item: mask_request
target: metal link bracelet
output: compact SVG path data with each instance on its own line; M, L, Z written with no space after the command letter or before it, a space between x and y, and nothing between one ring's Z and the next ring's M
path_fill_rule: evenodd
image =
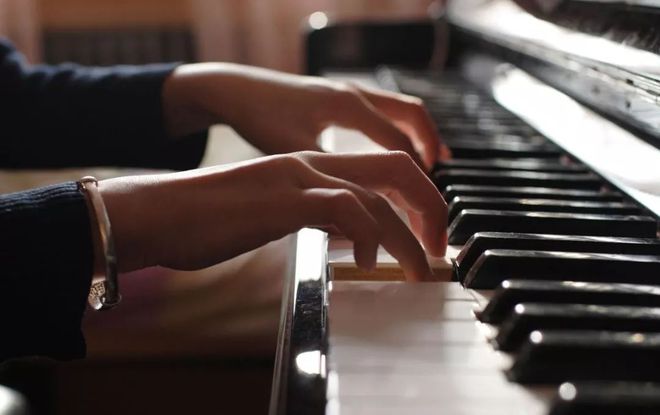
M116 254L110 222L105 205L98 189L98 180L94 177L90 176L86 176L78 181L79 189L87 196L87 200L90 210L94 217L103 252L104 267L105 275L94 275L88 299L90 306L96 310L106 310L114 307L122 300L119 291Z

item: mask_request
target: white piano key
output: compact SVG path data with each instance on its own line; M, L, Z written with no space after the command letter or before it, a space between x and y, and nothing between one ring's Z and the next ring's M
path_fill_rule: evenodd
M343 282L335 281L331 292L329 321L333 328L330 341L334 344L354 341L375 344L404 346L412 344L411 342L440 344L455 343L467 344L475 342L482 338L477 322L467 317L475 303L470 301L458 300L445 301L444 296L450 283L419 283L415 284L397 283L373 283ZM452 318L460 315L461 319Z
M492 350L470 312L478 303L470 294L467 299L457 283L431 283L421 284L358 282L334 282L329 304L330 342L328 361L333 387L329 389L329 400L339 414L376 414L443 413L477 415L482 413L497 414L541 414L547 406L548 391L537 393L507 381L503 369L510 367L510 356ZM457 290L462 300L448 299L448 292Z
M436 403L451 400L461 400L478 399L495 403L505 403L513 399L520 400L528 398L536 399L526 390L522 387L508 382L502 373L493 372L487 373L469 373L459 370L448 369L432 375L395 373L390 374L365 372L361 373L338 373L338 396L341 402L348 397L392 397L412 399Z
M354 341L362 332L362 338L358 340L370 344L387 343L391 345L405 346L413 343L431 343L439 345L446 344L471 344L483 337L476 324L472 322L460 321L446 321L441 325L432 326L418 322L405 325L401 324L394 324L390 325L382 321L374 321L366 325L366 320L357 318L354 324L339 331L333 328L337 333L333 334L334 344L338 344L343 341ZM365 331L369 331L368 340Z
M510 356L495 351L485 343L474 345L440 345L430 344L395 347L384 345L340 343L330 343L332 358L330 362L331 369L341 373L359 373L366 370L377 372L419 374L431 374L441 372L448 368L474 373L482 371L493 371L507 369L511 364Z
M453 282L447 283L440 283L443 287L445 300L457 300L474 301L474 298L468 289L463 288L460 284Z
M341 302L343 297L347 299L356 296L365 299L371 297L392 306L392 303L379 297L385 296L405 303L403 305L407 307L406 301L414 299L419 299L432 300L428 307L443 307L443 301L467 301L478 307L478 304L470 290L465 289L455 282L432 282L418 283L392 282L388 281L384 282L346 281L333 281L332 296Z
M418 402L414 400L375 400L368 398L347 398L342 401L340 408L338 405L337 413L343 415L438 415L442 414L461 415L547 415L547 406L541 402L532 399L514 404L510 402L502 403L484 402L478 399L471 399L459 401L452 399L442 402Z

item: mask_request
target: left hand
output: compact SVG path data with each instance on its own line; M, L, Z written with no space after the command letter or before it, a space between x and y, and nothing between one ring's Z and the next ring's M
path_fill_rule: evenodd
M232 64L206 63L179 66L166 81L163 93L165 120L169 133L175 137L198 131L215 123L226 123L256 147L265 152L273 154L309 150L320 150L316 140L323 130L332 125L359 130L386 149L406 151L416 163L427 170L440 158L448 157L449 152L441 142L434 123L419 98L396 93L369 89L351 84L313 77L292 75L269 70Z

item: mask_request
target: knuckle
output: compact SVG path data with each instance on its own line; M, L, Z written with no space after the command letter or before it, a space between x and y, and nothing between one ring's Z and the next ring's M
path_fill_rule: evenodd
M393 163L397 163L397 166L406 167L414 164L412 157L407 152L400 150L393 150L386 153L387 157L391 159Z
M339 210L343 210L352 204L356 202L356 196L350 191L346 189L335 189L331 194L330 198L330 202L332 207L335 211Z
M289 155L294 158L296 160L301 163L307 164L311 161L318 156L319 152L317 152L309 150L303 150L305 151L300 151L293 153Z
M348 221L351 222L359 221L361 219L357 216L359 209L356 209L358 202L357 196L347 189L335 189L330 192L326 205L330 216L332 217L334 221L344 222Z
M358 89L354 86L348 83L343 82L338 85L336 92L337 96L341 102L345 105L351 105L361 103L362 99Z
M306 172L316 171L315 172L323 173L322 167L323 159L331 156L326 153L310 150L306 150L304 151L300 151L292 154L299 162L301 165L297 167L302 171L303 167Z
M409 116L413 119L418 121L422 121L429 117L428 111L424 102L421 98L411 96L406 98L407 105Z
M336 81L334 84L336 89L340 91L352 93L356 92L357 89L353 83L346 81Z
M309 166L305 162L300 156L299 154L288 154L286 155L278 156L278 161L280 168L289 173L293 175L298 175L303 174L309 171Z

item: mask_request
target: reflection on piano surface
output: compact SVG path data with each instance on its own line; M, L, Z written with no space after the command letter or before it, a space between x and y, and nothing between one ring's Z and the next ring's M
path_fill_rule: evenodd
M386 68L354 76L424 98L455 158L435 167L432 177L449 204L449 239L458 254L452 257L454 282L413 284L383 281L333 280L335 270L325 233L305 229L298 236L297 265L285 297L271 412L275 414L586 414L660 414L660 254L657 219L660 213L660 136L653 112L658 110L660 56L596 36L593 24L583 34L526 15L506 0L462 0L449 7L452 38L449 68L442 72ZM648 6L596 5L594 21L614 15L612 10L644 16ZM558 15L566 21L565 8ZM617 63L616 56L630 58Z

